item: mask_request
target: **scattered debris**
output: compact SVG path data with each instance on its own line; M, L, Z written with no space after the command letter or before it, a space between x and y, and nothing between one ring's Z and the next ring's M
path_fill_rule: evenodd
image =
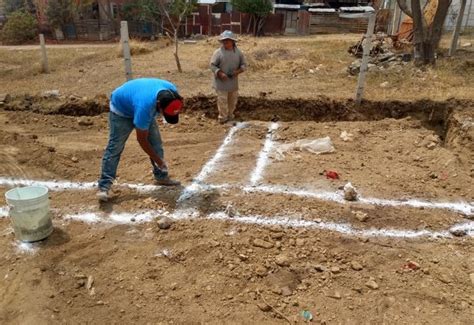
M474 287L474 273L470 273L470 276L469 274L471 282Z
M339 174L335 171L324 171L324 173L327 179L332 179L334 180L339 179Z
M465 43L464 43L460 46L466 48L467 47L471 47L472 45L472 43L469 42Z
M301 315L306 322L312 321L313 320L313 316L311 312L307 310L303 310L301 313Z
M281 317L286 320L289 324L293 324L292 323L288 317L283 314L278 310L267 302L263 296L260 291L257 291L257 293L260 297L262 299L263 303L269 307L276 313Z
M279 160L283 160L285 157L285 153L289 151L300 151L298 152L306 151L315 154L322 154L335 152L335 149L329 136L324 138L312 139L302 139L290 144L283 144L279 145L276 149L276 158Z
M344 142L353 141L353 134L349 133L346 131L342 131L340 135L340 137Z
M348 201L357 201L358 199L358 194L356 190L349 181L344 187L344 199Z
M404 265L403 268L403 269L408 270L414 270L412 271L420 269L420 267L419 263L412 261L410 261Z
M71 161L75 163L78 163L79 161L79 159L77 157L73 156L72 158L71 156Z
M387 81L383 82L380 84L381 89L382 88L388 88L389 84L389 82Z

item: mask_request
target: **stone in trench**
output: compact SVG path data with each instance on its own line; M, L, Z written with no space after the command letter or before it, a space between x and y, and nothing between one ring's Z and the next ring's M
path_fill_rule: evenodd
M83 126L90 126L94 124L92 120L90 118L84 117L80 117L78 120L78 125Z
M266 267L262 265L258 265L255 270L255 273L259 276L263 277L263 276L267 275L268 270L267 269Z
M286 255L278 255L277 257L276 255L275 262L276 264L283 267L284 266L289 266L290 264L290 260L288 256Z
M328 269L325 266L318 264L314 266L315 270L319 272L324 272Z
M261 311L266 312L270 311L271 309L271 308L268 304L264 303L258 303L257 306Z
M173 223L172 219L171 219L167 217L163 217L165 218L161 218L157 223L159 229L165 230L170 228Z
M368 220L369 219L368 214L361 211L356 211L352 213L356 216L354 217L361 222L364 222Z
M359 271L363 269L363 267L360 263L356 261L352 261L351 264L351 268L354 270Z
M454 230L450 230L450 233L454 236L458 237L462 237L467 235L467 231L462 229L456 229Z
M71 161L75 163L79 162L79 159L77 157L73 156L72 158L71 156Z
M344 187L344 199L348 201L357 201L358 199L358 194L355 188L351 183L347 183Z
M274 244L270 242L260 239L256 238L258 239L254 239L252 243L254 246L263 248L268 249L274 247Z
M332 272L330 273L337 274L341 272L339 271L341 271L339 267L335 266L333 267L331 267L330 271Z
M379 288L378 284L374 281L376 280L370 279L371 280L367 281L365 285L369 288L373 290L377 290Z

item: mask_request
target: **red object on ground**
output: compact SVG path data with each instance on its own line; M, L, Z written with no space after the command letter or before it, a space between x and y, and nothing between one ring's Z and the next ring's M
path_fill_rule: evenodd
M326 171L326 177L329 179L339 179L339 176L337 172L335 171Z

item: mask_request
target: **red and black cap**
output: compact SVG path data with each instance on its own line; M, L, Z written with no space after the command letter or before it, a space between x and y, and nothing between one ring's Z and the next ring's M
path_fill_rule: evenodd
M183 99L176 91L170 90L163 90L158 93L157 98L157 109L162 108L163 115L167 123L173 124L177 124L179 121L179 113L181 112L183 105Z

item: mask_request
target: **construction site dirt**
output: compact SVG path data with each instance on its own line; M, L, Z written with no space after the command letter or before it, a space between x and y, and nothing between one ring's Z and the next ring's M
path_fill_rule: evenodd
M29 244L17 242L10 226L3 196L0 200L0 322L21 324L88 323L267 323L304 322L310 314L316 324L392 323L471 324L474 298L473 223L474 102L469 100L429 101L367 101L357 108L351 100L311 99L269 99L262 96L241 98L237 118L243 122L233 126L216 123L215 98L203 95L186 98L186 111L176 126L159 123L171 176L183 181L183 188L154 187L150 162L132 138L123 153L112 201L100 205L95 198L96 184L108 131L107 96L88 98L11 95L0 110L0 185L4 191L14 185L41 184L49 187L54 233L44 242ZM303 139L319 139L329 136L335 151L320 155L300 149L279 154L279 146ZM344 201L342 188L348 181L358 190L358 201ZM339 179L327 178L327 171L337 172ZM161 223L165 217L171 219L166 227Z

